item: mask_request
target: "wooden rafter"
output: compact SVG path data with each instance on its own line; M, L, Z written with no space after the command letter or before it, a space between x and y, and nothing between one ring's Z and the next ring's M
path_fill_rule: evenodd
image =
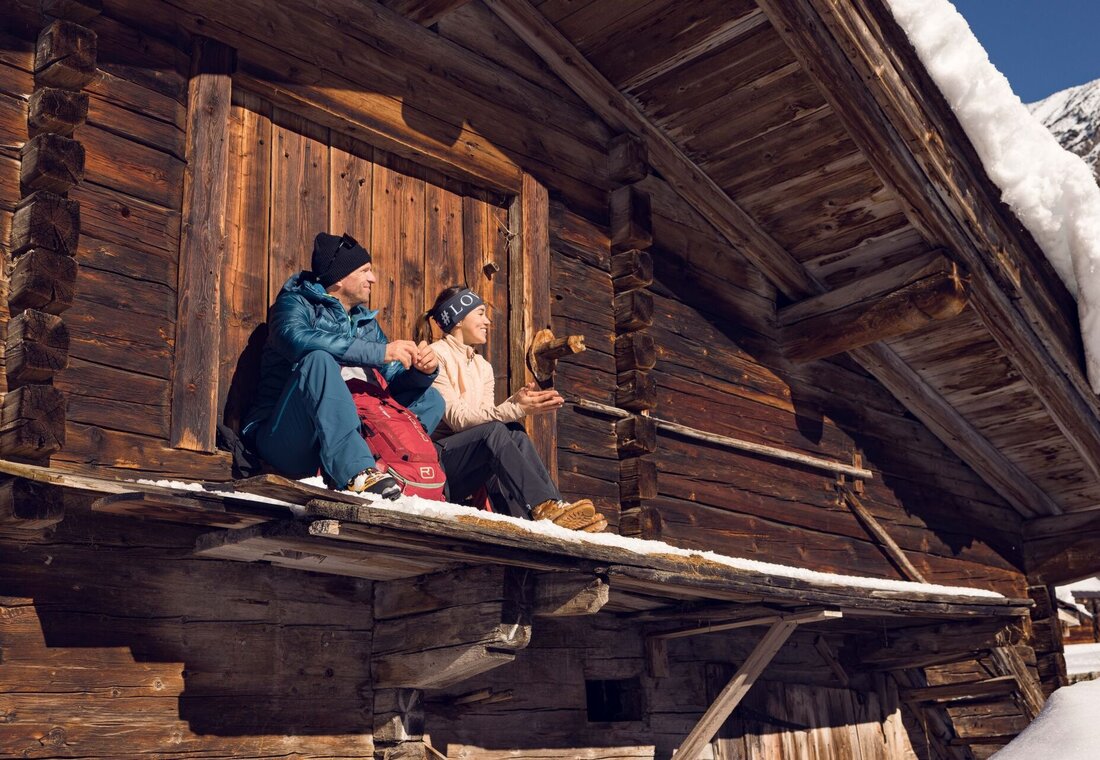
M1056 310L1044 288L1041 266L1016 252L1035 248L1035 244L1003 218L985 183L958 156L967 156L968 147L951 142L962 132L938 104L919 93L912 81L920 62L908 61L901 71L878 32L870 2L834 3L823 0L761 0L760 4L809 76L813 79L881 179L902 202L907 218L927 238L953 249L970 271L973 303L987 329L1036 394L1046 411L1095 477L1100 478L1100 402L1092 392L1067 341L1051 324Z
M645 141L651 165L658 170L669 185L790 299L799 300L825 292L825 288L632 103L594 68L590 62L544 17L525 0L486 0L487 5L579 96L614 130L633 133ZM998 493L1024 517L1061 513L1061 509L1012 462L983 437L941 396L885 345L877 344L854 350L851 355Z
M782 330L784 353L792 360L802 362L834 355L910 332L932 321L954 317L964 309L968 301L967 281L956 264L943 256L930 254L805 300L780 310L777 316Z

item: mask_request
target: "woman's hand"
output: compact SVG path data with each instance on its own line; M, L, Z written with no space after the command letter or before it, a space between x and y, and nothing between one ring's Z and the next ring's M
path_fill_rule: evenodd
M417 357L413 365L414 368L425 374L432 374L438 368L438 360L433 350L426 341L421 341L417 346Z
M540 390L534 381L519 390L512 399L519 406L527 416L553 412L562 407L564 400L560 394L555 389Z

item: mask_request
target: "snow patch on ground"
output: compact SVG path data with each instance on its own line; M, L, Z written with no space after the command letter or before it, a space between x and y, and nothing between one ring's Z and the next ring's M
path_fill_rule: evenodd
M1066 663L1067 674L1074 675L1100 673L1100 643L1091 643L1089 644L1069 644L1064 646L1064 655ZM1097 714L1100 718L1100 703L1097 703Z
M1036 240L1069 290L1076 295L1089 377L1094 390L1100 392L1100 192L1090 167L1079 157L1061 147L1055 137L1028 110L1012 90L1006 78L996 69L964 20L948 0L886 0L895 17L967 133L991 180L1002 190L1002 198Z
M1061 688L1052 694L1035 720L1009 744L992 756L993 760L1034 760L1038 758L1050 758L1058 760L1095 760L1098 756L1098 745L1095 729L1097 718L1100 713L1100 681L1088 681Z
M599 545L624 549L641 556L668 555L710 561L736 569L779 577L797 579L816 584L873 590L927 593L951 596L1003 598L1001 594L984 589L950 586L835 574L723 555L708 551L689 550L662 542L622 536L610 533L591 534L563 528L549 521L530 521L499 514L475 510L469 507L430 500L414 496L403 496L392 502L373 495L345 493L362 499L374 508L453 522L475 519L508 524L512 530L519 528L535 536L545 536L577 544ZM301 509L301 505L246 493L210 490L211 493ZM206 491L202 484L163 480L159 481L141 480L143 484L188 491ZM298 481L304 484L325 489L324 481L319 476Z

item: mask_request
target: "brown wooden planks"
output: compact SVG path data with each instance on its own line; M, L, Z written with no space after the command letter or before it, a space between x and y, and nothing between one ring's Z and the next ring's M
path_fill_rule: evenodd
M423 279L425 216L425 181L400 170L406 167L395 157L386 157L386 162L375 164L372 203L371 246L373 269L378 279L371 292L371 307L379 310L378 318L384 331L391 340L412 338L417 309L423 298Z
M271 135L270 108L243 93L238 93L230 115L228 140L230 169L226 200L227 252L220 269L223 282L221 297L223 327L218 370L218 409L222 420L235 430L244 415L258 379L260 349L266 334L263 328L270 299L268 274L271 185Z
M328 147L329 131L276 107L272 114L271 165L270 258L268 289L273 299L290 275L309 269L314 237L319 232L329 230L329 180Z

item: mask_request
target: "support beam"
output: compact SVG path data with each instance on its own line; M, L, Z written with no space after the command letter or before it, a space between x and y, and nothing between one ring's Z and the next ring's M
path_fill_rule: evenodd
M651 173L645 143L635 135L624 133L612 138L608 146L609 179L613 182L626 185L641 181Z
M50 132L65 136L71 136L74 130L85 122L88 110L89 98L87 93L64 90L55 88L41 88L32 93L28 103L28 129L32 137L45 132Z
M620 457L632 457L654 452L657 445L656 424L652 418L640 415L632 415L616 421L615 428L617 447Z
M172 377L171 446L201 452L214 452L218 404L218 367L221 326L219 274L228 239L225 227L228 186L229 119L235 51L220 43L201 36L194 41L189 89L186 143L187 162L184 179L183 222L181 230L177 332Z
M948 623L891 630L869 638L856 646L852 659L871 669L888 670L924 667L973 659L994 648L1014 644L1025 638L1022 623L1007 624L1003 621L981 621L970 623Z
M968 288L965 278L956 265L944 256L934 256L903 264L783 309L778 314L784 352L792 361L803 362L834 355L913 331L933 321L947 319L960 313L968 303Z
M795 301L824 292L825 287L804 268L633 104L610 84L560 32L525 0L485 0L486 4L596 113L615 130L637 134L645 141L651 163L673 189L788 297ZM1060 508L1019 469L983 437L949 404L893 352L879 344L854 350L851 356L873 375L942 441L1024 517L1060 513ZM912 138L919 143L924 141L923 134Z
M609 599L609 585L606 580L599 577L581 573L540 573L535 580L532 614L536 617L565 617L597 614Z
M60 489L37 482L16 477L8 477L0 481L0 535L26 537L50 527L61 521L64 515L62 493Z
M841 488L841 497L857 517L863 526L875 537L886 554L902 573L906 580L921 583L928 583L926 579L910 561L905 553L873 515L862 503L858 497L847 488Z
M657 405L657 387L655 379L649 372L640 370L629 370L618 374L615 398L617 405L621 408L637 412L655 409Z
M1021 655L1021 649L1025 649L1030 655L1034 655L1030 647L1010 646L1012 645L993 648L987 660L995 675L1009 677L1015 681L1020 705L1029 721L1034 720L1042 709L1046 699L1041 686Z
M637 249L630 249L611 255L611 272L613 288L616 294L635 289L648 287L653 281L653 263L652 258L648 251Z
M1026 522L1024 528L1024 561L1029 581L1046 585L1059 585L1082 579L1100 573L1100 509L1087 512L1042 518Z
M642 290L630 290L613 296L613 312L616 333L627 333L643 329L652 325L654 308L653 297L649 292Z
M513 660L515 651L526 647L530 640L534 575L524 570L494 566L484 566L377 584L375 600L375 624L372 651L372 680L376 688L444 688Z
M791 618L774 622L756 647L715 700L675 753L677 760L696 760L700 753L751 688L778 651L798 626L802 623L841 617L840 613L826 610L797 619Z
M1000 676L979 681L945 684L941 685L899 689L899 698L906 702L934 702L938 703L985 699L1007 696L1015 692L1017 687L1016 679L1011 676Z
M653 337L647 332L635 332L616 336L614 348L617 373L624 373L633 370L650 370L656 365L656 346Z
M652 244L653 234L651 203L649 195L634 185L626 185L611 192L610 198L611 240L612 252L620 252L635 249L647 249Z

